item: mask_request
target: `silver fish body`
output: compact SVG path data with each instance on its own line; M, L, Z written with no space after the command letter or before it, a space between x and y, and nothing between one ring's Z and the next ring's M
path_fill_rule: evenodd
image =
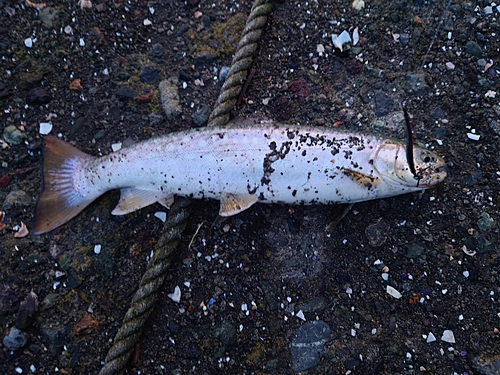
M170 134L138 143L106 156L94 158L53 137L46 137L44 176L44 188L37 207L35 233L43 233L51 230L73 217L100 195L112 189L121 189L121 199L112 214L121 215L157 202L169 207L174 195L221 200L220 215L230 216L242 211L258 201L265 203L309 204L351 203L392 196L425 189L442 181L446 176L443 159L425 148L415 147L413 154L419 180L410 171L405 155L405 146L403 142L374 135L348 132L325 128L264 124L260 125L219 128L205 128Z

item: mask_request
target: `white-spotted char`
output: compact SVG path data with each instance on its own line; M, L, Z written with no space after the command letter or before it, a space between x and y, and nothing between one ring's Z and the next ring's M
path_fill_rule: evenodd
M112 189L121 189L120 201L111 214L122 215L157 202L169 208L175 195L197 198L220 199L220 216L231 216L246 209L255 203L317 204L352 203L399 195L432 187L445 178L444 159L422 147L414 147L413 154L414 167L419 177L418 181L408 166L405 142L375 135L342 131L330 128L263 124L259 125L204 128L170 134L138 143L103 157L93 157L54 137L45 136L44 167L44 186L36 208L35 234L45 233L63 224L75 216L99 196Z

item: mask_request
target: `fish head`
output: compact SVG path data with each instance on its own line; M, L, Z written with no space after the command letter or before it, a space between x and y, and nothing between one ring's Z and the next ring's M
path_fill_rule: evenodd
M434 186L442 181L446 178L445 164L445 160L435 153L420 146L413 147L413 161L415 168L415 174L412 172L406 156L406 147L402 142L391 140L385 140L379 147L372 159L374 168L378 173L380 178L391 184L421 189L429 188Z

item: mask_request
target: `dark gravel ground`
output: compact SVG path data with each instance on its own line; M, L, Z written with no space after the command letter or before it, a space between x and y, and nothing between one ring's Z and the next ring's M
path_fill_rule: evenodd
M354 11L349 0L278 2L261 41L254 64L256 72L236 116L274 119L281 122L333 126L404 137L399 102L406 100L413 119L417 139L443 156L448 164L448 179L433 191L358 204L330 235L324 229L341 208L257 205L213 228L218 202L198 200L182 241L178 260L171 268L160 299L143 335L128 374L295 373L303 359L290 350L306 320L325 322L329 329L320 361L307 374L500 374L499 233L499 152L500 116L498 63L500 59L499 8L488 14L489 1L454 1L445 13L447 1L367 1L364 10ZM219 70L229 64L250 6L251 1L96 1L90 9L80 9L75 2L55 1L38 10L22 1L0 0L0 125L8 142L0 143L0 196L7 228L0 230L0 337L11 335L28 340L17 350L0 347L0 373L98 374L163 226L153 213L163 209L156 205L119 218L109 215L117 200L117 192L103 196L67 225L47 235L14 238L15 228L22 220L30 228L41 183L41 122L51 122L53 131L91 155L110 153L112 143L142 139L195 126L191 115L204 106L213 106L220 88ZM166 118L159 99L158 80L173 78L178 85L182 114L171 120ZM342 52L333 50L331 35L358 27L361 41ZM445 19L422 70L422 63L443 13ZM179 304L167 296L178 285L183 293ZM447 330L454 332L454 344L440 339ZM403 295L398 300L386 292L389 285ZM189 243L200 223L204 223L189 248ZM39 299L39 308L29 295L32 290ZM95 255L95 244L103 246Z

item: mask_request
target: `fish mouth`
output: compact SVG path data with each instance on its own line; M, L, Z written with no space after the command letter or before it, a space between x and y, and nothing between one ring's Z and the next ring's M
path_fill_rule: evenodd
M443 181L447 176L447 169L444 161L439 165L435 165L432 169L432 171L428 171L424 172L424 176L419 180L419 187L427 188L431 188Z

